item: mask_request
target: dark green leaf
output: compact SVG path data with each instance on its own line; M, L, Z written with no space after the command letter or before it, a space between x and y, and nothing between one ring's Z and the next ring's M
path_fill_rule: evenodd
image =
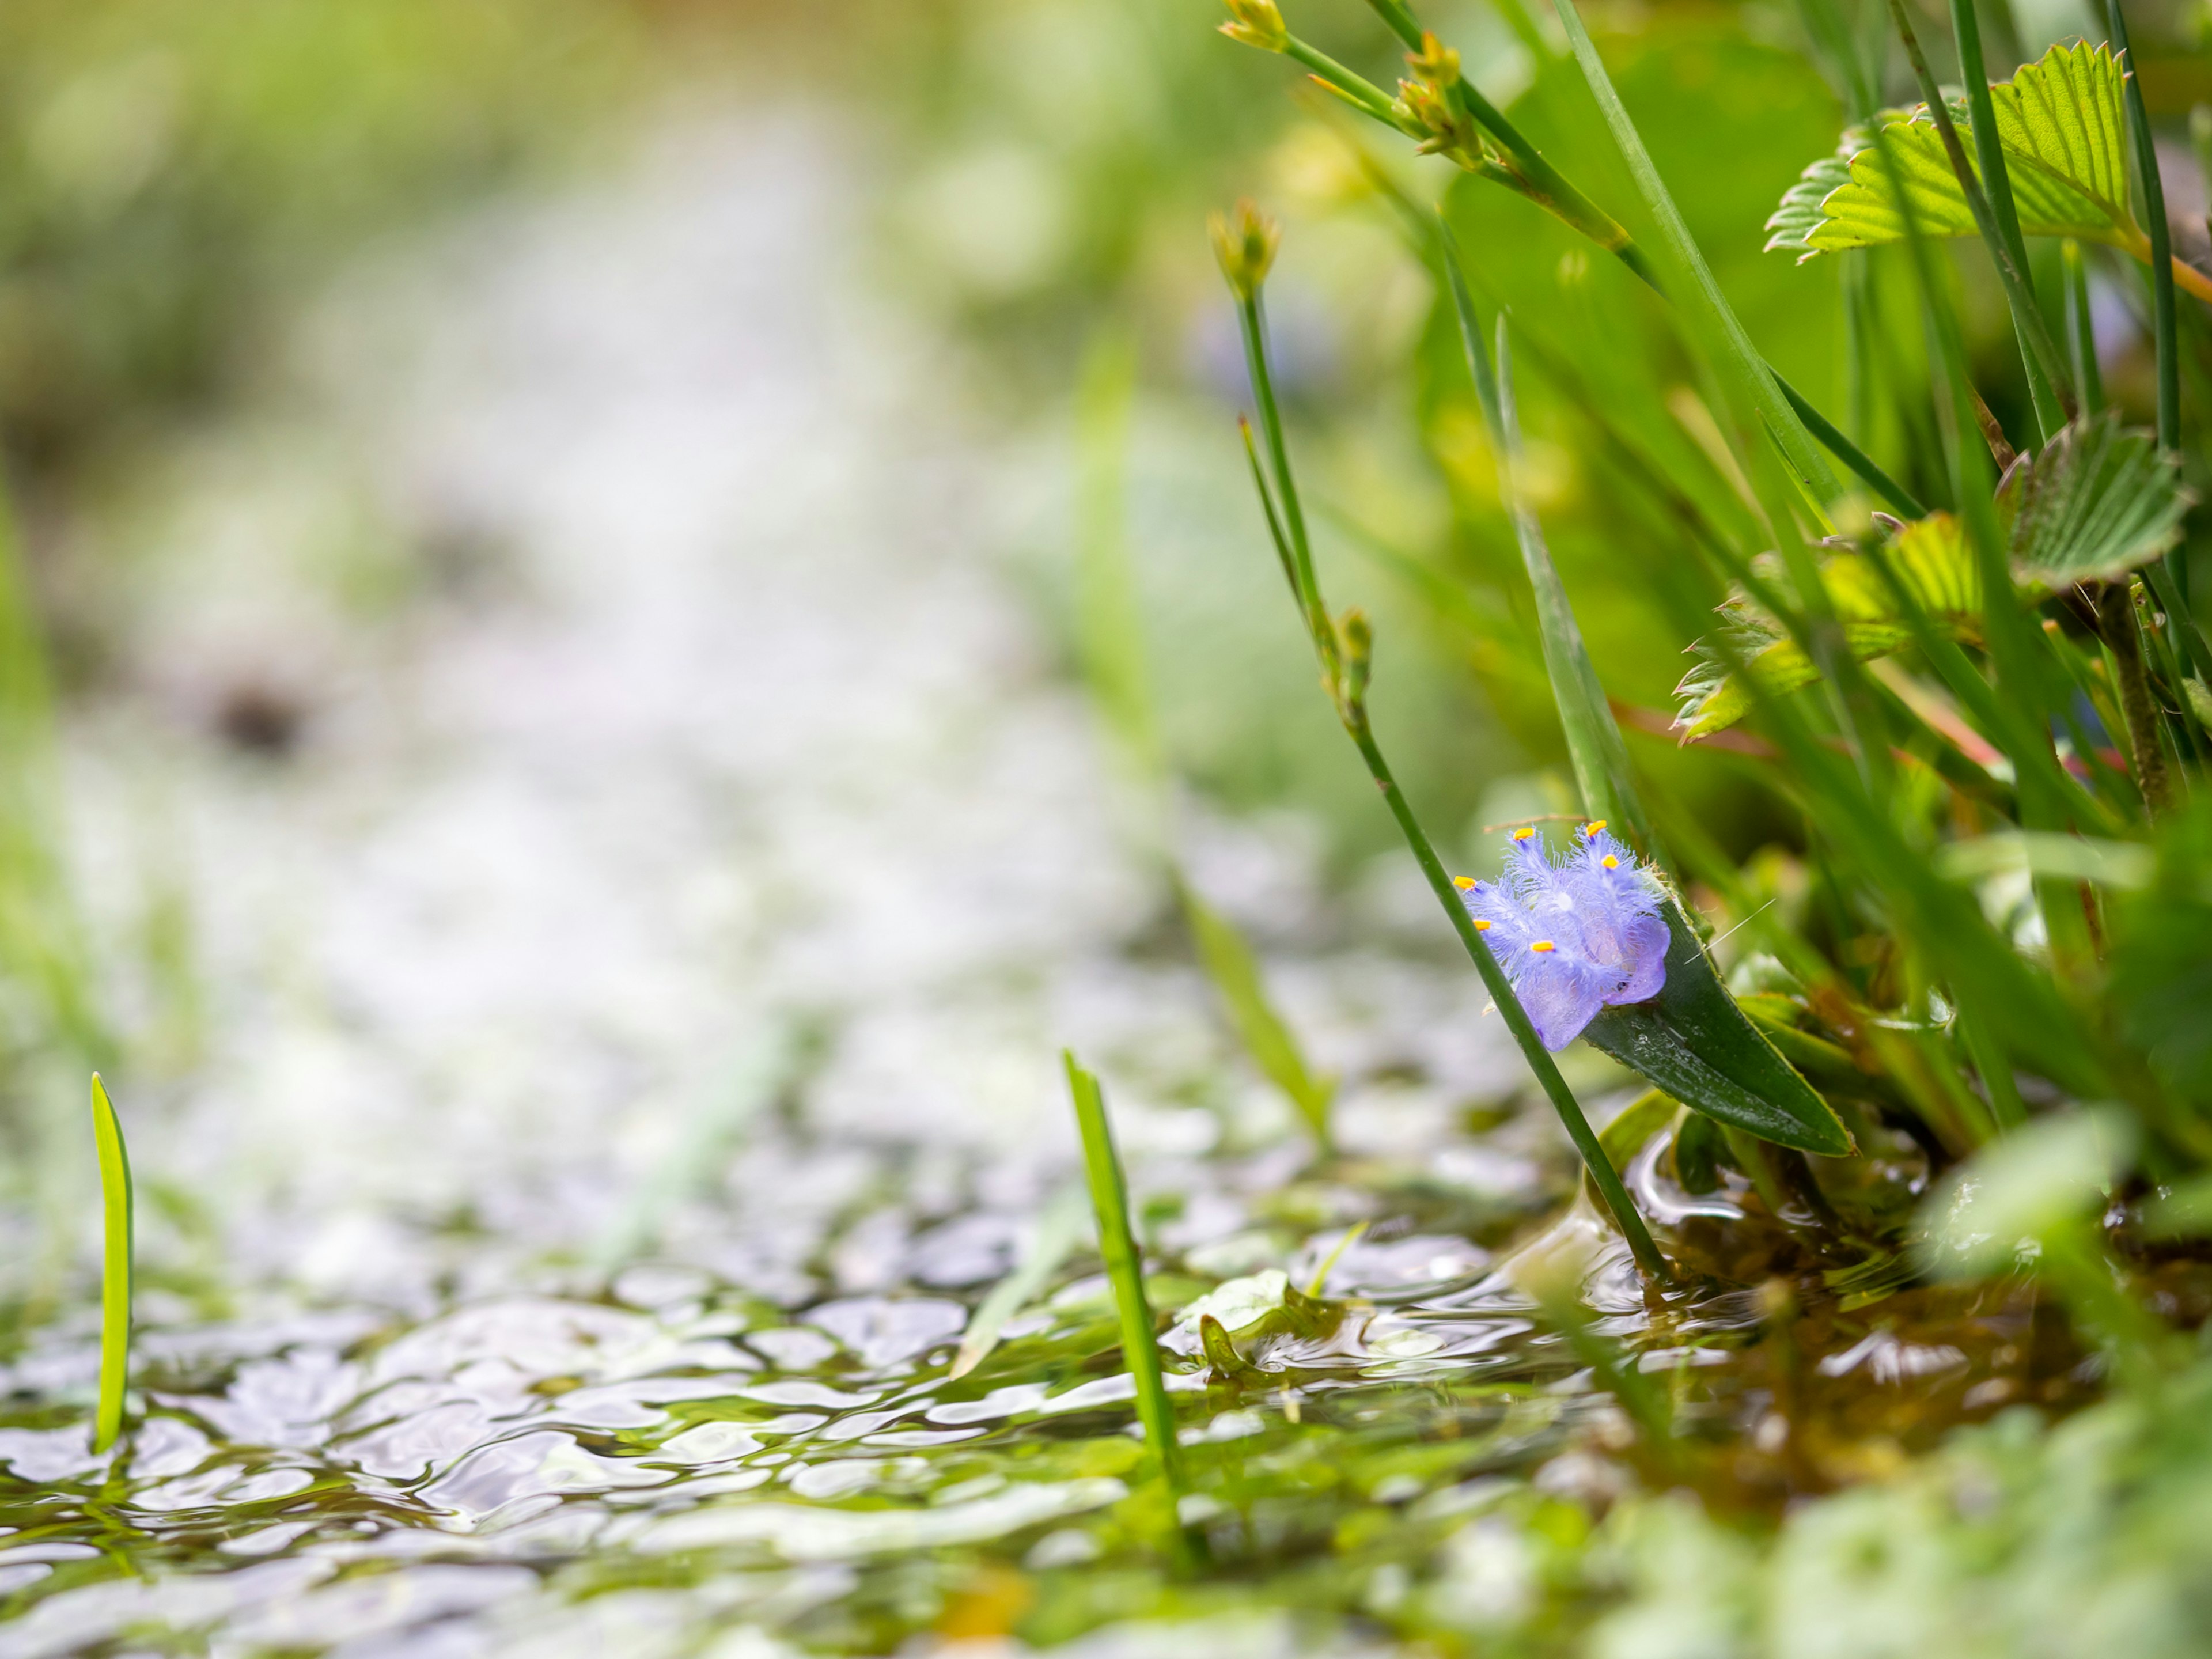
M1665 907L1670 933L1665 985L1651 1001L1605 1009L1583 1033L1585 1039L1686 1104L1765 1139L1816 1154L1843 1155L1855 1151L1850 1137L1835 1114L1755 1027L1722 985L1710 958L1675 901Z

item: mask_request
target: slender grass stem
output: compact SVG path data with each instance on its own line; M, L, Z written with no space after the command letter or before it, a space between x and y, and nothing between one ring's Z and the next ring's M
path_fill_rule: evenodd
M1815 504L1823 507L1839 493L1833 476L1807 428L1759 355L1696 244L1617 93L1572 0L1553 1L1587 82L1671 254L1692 278L1698 307L1722 348L1723 372L1747 395L1793 473Z
M2107 584L2099 604L2100 626L2112 653L2121 714L2127 732L2137 782L2149 816L2155 820L2171 811L2171 791L2155 706L2151 696L2130 584L2124 578Z
M122 1429L128 1377L133 1289L135 1203L128 1152L118 1119L100 1076L94 1073L90 1085L94 1133L101 1182L104 1211L101 1347L93 1449L100 1453L113 1444Z
M1160 1362L1156 1322L1145 1291L1140 1258L1129 1218L1127 1188L1098 1080L1079 1064L1072 1052L1063 1051L1063 1061L1079 1131L1091 1201L1097 1224L1100 1251L1114 1296L1126 1362L1135 1383L1138 1415L1170 1491L1180 1495L1184 1485L1181 1451Z
M1255 291L1239 295L1239 310L1253 389L1273 476L1273 489L1255 456L1255 479L1278 551L1292 581L1332 702L1405 839L1536 1078L1553 1105L1643 1272L1662 1283L1669 1279L1666 1263L1563 1077L1513 992L1502 968L1482 941L1449 876L1413 812L1371 732L1364 697L1370 659L1365 621L1351 612L1342 630L1329 616L1320 592L1269 371L1263 325Z
M2126 60L2125 97L2154 291L2153 329L2157 372L2157 430L2160 447L2175 452L2180 444L2179 377L2174 271L2164 191L2149 118L2135 65L2124 15L2119 0L2104 0L2111 47ZM2186 579L2178 558L2168 566L2175 573L2177 587L2186 596Z
M2071 396L2063 364L2025 276L2024 253L2017 258L2003 232L1997 213L1966 153L1902 0L1888 0L1893 21L1961 191L1994 263L2018 332L2032 389L2039 373L2045 378L2044 397L2057 392L2059 422L2045 423L2047 439L2070 413ZM1978 146L1986 131L1992 149L1997 142L1993 112L1985 118L1975 105L1974 123ZM2006 180L2001 153L1992 180ZM1990 101L1986 79L1981 79L1981 101ZM2043 420L2043 405L2039 402L2039 420ZM1974 48L1978 66L1978 35ZM2009 203L2008 180L2003 185Z
M2061 255L2064 280L2065 317L2069 355L2083 409L2092 413L2102 410L2106 402L2093 331L2086 270L2080 243L2069 237L2061 242Z
M2021 294L2033 317L2015 317L2032 398L2043 438L2047 442L2064 423L2066 415L2047 367L2038 359L2039 347L2026 336L2031 323L2043 322L2031 285L2025 279L2029 268L1983 57L1974 0L1951 0L1950 9L1961 78L1966 93L1981 184L1987 193L1992 220L2014 271L2022 276Z
M1647 855L1656 851L1650 824L1630 773L1626 749L1534 509L1522 486L1522 441L1512 390L1505 317L1498 319L1496 368L1493 371L1453 239L1439 216L1443 254L1468 364L1491 438L1499 482L1534 598L1543 657L1585 810L1589 816L1624 823Z
M1815 438L1876 495L1883 503L1909 520L1925 516L1928 508L1892 477L1770 365L1777 387Z

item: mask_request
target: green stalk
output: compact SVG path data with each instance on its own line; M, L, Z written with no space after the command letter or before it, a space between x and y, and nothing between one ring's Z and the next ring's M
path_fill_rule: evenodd
M1462 78L1450 88L1455 108L1491 132L1513 160L1508 166L1486 161L1477 171L1518 193L1614 256L1663 299L1669 296L1650 261L1626 231L1553 167L1520 131ZM1768 365L1782 398L1819 441L1888 505L1908 517L1922 517L1927 510ZM1283 52L1304 64L1364 112L1406 137L1381 90L1293 37ZM1384 0L1370 0L1415 51L1422 46L1419 26L1404 9ZM1395 198L1395 186L1379 178L1376 182Z
M2158 378L2157 428L2160 447L2177 452L2181 443L2176 304L2169 225L2152 130L2132 55L2125 19L2118 0L2104 0L2108 33L2113 51L2126 60L2125 96L2138 185L2142 193L2143 226L2148 238L2154 294L2154 333ZM2168 556L2177 587L2185 594L2186 582L2177 551Z
M2179 356L2170 228L2152 129L2132 54L2121 0L2105 0L2110 45L2128 61L2125 87L2129 120L2149 246L2154 296L2154 337L2158 380L2157 429L2160 447L2177 453L2180 446ZM2151 583L2168 613L2191 636L2191 651L2200 675L2212 676L2212 652L2207 652L2190 608L2185 550L2179 544L2166 554L2160 576Z
M101 1180L104 1220L101 1348L93 1450L101 1453L113 1444L121 1431L128 1377L133 1286L135 1203L129 1158L119 1121L100 1076L94 1073L90 1087L94 1140Z
M1649 821L1632 783L1626 748L1543 535L1541 526L1522 484L1522 443L1510 377L1505 316L1501 311L1497 325L1497 368L1493 373L1454 240L1439 215L1443 254L1468 362L1496 459L1501 495L1506 502L1534 600L1543 658L1586 814L1623 823L1648 857L1656 849Z
M1974 0L1951 0L1950 9L1961 77L1966 91L1977 161L1997 233L2014 270L2022 276L2025 301L2039 322L2041 315L2026 277L2029 266L1996 122L1982 51ZM2064 423L2065 413L2027 331L2028 321L2014 313L2030 390L2043 440L2049 441Z
M1601 209L1553 165L1513 122L1462 76L1449 86L1447 95L1456 110L1488 132L1511 158L1511 169L1519 174L1522 193L1620 260L1648 283L1654 276L1627 230ZM1399 0L1368 0L1371 8L1413 53L1424 51L1423 28L1412 10Z
M1723 347L1721 368L1757 410L1801 486L1823 508L1840 493L1833 476L1807 428L1756 350L1696 244L1617 93L1572 0L1553 0L1581 69L1669 251L1692 276L1698 310Z
M2045 422L2043 401L2036 404L2046 439L2063 422L2070 399L2063 364L2025 276L2024 253L2017 261L1990 198L1966 154L1902 0L1888 0L1892 18L1961 191L1994 264L2020 338L2032 389L2039 370L2045 379L2045 396L2056 394L2059 419ZM1993 112L1984 118L1977 106L1974 124L1978 146L1985 134L1991 149L1998 144ZM2010 203L2008 180L2000 153L1992 178L2002 180ZM1898 192L1902 212L1911 212L1902 186ZM1982 103L1990 102L1985 77L1981 85ZM1902 176L1892 169L1893 180Z
M1255 476L1271 532L1297 595L1332 701L1395 822L1540 1086L1544 1089L1643 1272L1662 1284L1669 1281L1665 1261L1549 1052L1543 1046L1504 971L1482 940L1455 885L1415 817L1372 734L1364 698L1370 657L1367 624L1357 612L1348 613L1342 632L1328 615L1318 587L1273 392L1256 293L1238 299L1248 363L1282 509L1279 519L1266 477L1255 461Z
M2102 410L2106 401L2094 343L2085 266L2079 242L2069 237L2061 242L2061 257L2064 277L2065 317L2069 356L2084 410L2093 413Z
M2106 584L2099 604L2099 624L2112 653L2116 691L2133 759L2136 778L2148 815L2154 820L2164 817L2172 808L2171 793L2156 708L2149 690L2130 582L2124 577Z
M1840 429L1830 422L1781 374L1767 366L1779 391L1815 438L1889 507L1907 520L1925 517L1928 508L1887 474Z
M1081 1139L1090 1192L1097 1224L1100 1250L1114 1295L1126 1362L1135 1382L1137 1413L1170 1490L1180 1496L1185 1482L1174 1418L1166 1394L1157 1338L1157 1324L1144 1289L1140 1259L1129 1219L1127 1189L1098 1079L1080 1066L1071 1051L1063 1051L1063 1060Z

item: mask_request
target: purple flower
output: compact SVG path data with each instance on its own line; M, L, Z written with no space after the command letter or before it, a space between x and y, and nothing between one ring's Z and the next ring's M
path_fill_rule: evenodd
M1581 830L1576 848L1554 865L1532 828L1515 831L1501 881L1492 884L1460 878L1462 899L1547 1048L1557 1052L1576 1038L1604 1006L1639 1002L1656 995L1664 983L1668 933L1656 884L1600 819Z

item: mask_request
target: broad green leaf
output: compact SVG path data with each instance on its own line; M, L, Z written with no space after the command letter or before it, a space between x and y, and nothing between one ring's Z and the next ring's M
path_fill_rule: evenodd
M1738 666L1744 664L1765 695L1780 696L1815 681L1820 672L1797 642L1747 599L1737 595L1720 608L1724 624L1717 639L1692 647L1700 661L1678 686L1677 727L1689 741L1738 723L1755 707L1756 695ZM1885 555L1900 580L1936 623L1958 640L1979 642L1980 580L1954 517L1939 512L1907 526L1891 543ZM1847 551L1832 556L1821 565L1822 580L1855 659L1864 662L1892 653L1911 642L1912 632L1889 586L1865 554Z
M1664 908L1670 933L1665 983L1657 997L1647 1002L1606 1008L1583 1031L1585 1039L1685 1104L1766 1140L1814 1153L1840 1157L1856 1150L1842 1121L1746 1016L1723 987L1703 945L1676 902L1670 900Z
M2125 147L2124 72L2106 46L2057 46L1990 91L2021 230L2026 234L2106 242L2144 258L2148 242L2130 212ZM1809 166L1768 222L1768 249L1796 252L1802 261L1823 252L1900 242L1907 234L1903 204L1908 203L1923 234L1940 237L1972 236L1977 228L1926 105L1877 117L1889 149L1887 158L1869 125L1847 130L1836 153ZM1950 106L1964 138L1972 128L1962 99Z
M2181 520L2193 497L2180 483L2177 461L2159 453L2150 431L2121 427L2117 411L2108 410L2071 424L2032 461L2014 469L1999 492L1999 511L2011 517L2010 558L2014 578L2034 591L2049 592L2086 580L2112 580L2160 556L2181 538Z

